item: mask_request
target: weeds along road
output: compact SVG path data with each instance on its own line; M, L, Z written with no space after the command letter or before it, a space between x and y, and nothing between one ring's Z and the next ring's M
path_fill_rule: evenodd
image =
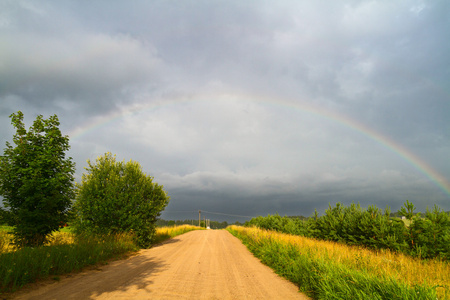
M58 282L43 285L33 290L25 290L15 295L15 299L174 299L309 299L300 293L295 285L279 277L268 267L260 263L247 249L240 241L225 230L197 230L176 237L150 249L141 250L138 255L119 261L115 261L97 270L86 271L62 279Z

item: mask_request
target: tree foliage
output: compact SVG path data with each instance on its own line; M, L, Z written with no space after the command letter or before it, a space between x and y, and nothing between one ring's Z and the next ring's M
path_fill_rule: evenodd
M410 251L416 254L417 256L425 258L440 257L447 260L450 260L450 214L444 212L435 205L433 210L427 210L423 218L418 215L418 214L412 217L411 224L408 229L408 235Z
M88 160L87 173L83 174L81 184L78 185L75 207L76 219L74 226L78 232L91 232L99 234L105 234L127 232L135 233L137 243L142 247L150 247L155 231L155 222L160 213L168 204L169 198L162 185L153 182L153 178L143 173L141 166L137 162L131 161L125 163L125 161L119 162L109 152L103 156L98 157L95 164Z
M14 226L15 244L29 246L43 244L51 232L57 229L66 222L67 212L74 197L73 176L75 166L71 157L66 158L64 153L70 149L68 137L62 135L58 127L60 123L56 115L44 120L42 115L38 116L27 132L23 120L23 113L19 111L11 115L12 125L16 128L16 133L13 138L14 148L8 141L0 160L0 194L4 197L3 202L10 216L7 221Z

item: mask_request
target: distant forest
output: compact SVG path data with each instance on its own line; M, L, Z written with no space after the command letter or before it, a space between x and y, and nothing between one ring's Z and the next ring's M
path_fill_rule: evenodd
M170 220L158 219L156 222L156 226L159 227L172 226L176 226L186 224L198 226L198 219L175 220ZM233 223L213 221L211 219L210 224L211 229L223 229L230 225L242 225L246 224L237 221ZM286 216L287 218L294 219L307 220L311 217L307 217L300 215L296 216ZM388 215L392 218L400 218L401 214L398 212L393 212ZM203 219L200 224L202 227L206 227ZM422 217L425 213L419 213ZM450 211L446 212L446 213L450 214Z

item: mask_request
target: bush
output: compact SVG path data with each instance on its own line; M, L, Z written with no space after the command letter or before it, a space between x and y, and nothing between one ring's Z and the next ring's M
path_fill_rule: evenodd
M139 163L132 161L126 162L118 162L109 152L98 158L95 165L88 161L87 174L83 174L81 182L78 186L76 201L74 207L75 218L74 225L76 232L91 232L101 234L112 234L124 232L133 232L138 246L146 248L150 247L155 231L155 223L157 218L168 203L169 198L161 185L153 182L153 178L143 173Z

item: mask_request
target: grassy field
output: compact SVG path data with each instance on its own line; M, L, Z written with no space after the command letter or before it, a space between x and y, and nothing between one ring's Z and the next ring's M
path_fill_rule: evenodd
M9 243L12 237L8 232L12 230L12 227L8 226L0 226L0 254L14 249L9 244Z
M276 272L298 285L301 291L316 299L450 299L450 267L448 263L435 260L424 261L388 251L376 252L357 247L352 247L336 243L317 240L253 228L232 226L227 229L243 241L250 250L266 264L273 268Z
M157 230L154 242L155 244L163 242L163 241L190 231L197 230L205 230L205 228L196 226L188 225L181 225L179 226L173 226L161 227L157 228Z
M12 237L8 232L11 228L3 226L0 229L0 295L4 292L8 292L16 290L27 283L36 281L38 279L44 279L50 277L58 280L60 275L74 271L78 271L87 266L103 263L110 259L119 257L140 250L133 241L133 236L127 234L123 234L106 236L75 236L70 232L70 228L65 228L53 234L50 242L46 245L41 247L17 249L8 244ZM185 225L174 227L158 228L156 234L155 243L159 243L174 236L196 229L201 229L195 226Z

